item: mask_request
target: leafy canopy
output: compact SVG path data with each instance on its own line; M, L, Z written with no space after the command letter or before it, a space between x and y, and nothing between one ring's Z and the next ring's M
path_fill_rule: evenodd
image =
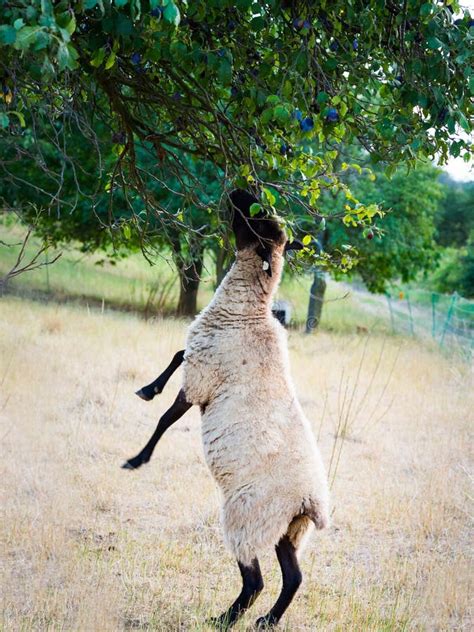
M25 130L33 130L30 154L35 155L37 137L46 135L62 156L62 167L51 167L59 184L61 171L80 168L67 148L73 133L79 132L96 152L115 152L114 165L98 163L98 179L110 198L110 224L113 220L114 196L133 210L133 227L145 234L151 216L164 227L177 226L204 235L220 229L223 223L210 221L197 229L179 220L186 205L211 209L210 217L218 218L223 199L203 203L199 176L188 168L184 156L214 165L222 195L235 185L253 188L265 206L278 212L290 229L302 210L318 223L326 219L319 200L322 191L340 192L347 199L341 212L331 214L331 220L367 228L376 214L376 206L361 204L341 176L340 148L357 140L370 155L372 162L386 164L389 173L399 161L414 165L416 158L447 160L450 155L469 159L472 148L458 130L470 131L473 109L473 20L468 12L455 19L460 7L456 1L439 2L360 0L303 1L197 0L191 2L167 0L83 0L78 2L22 1L2 3L0 28L1 68L0 128L11 152L15 152ZM151 185L164 187L172 177L181 210L162 203ZM96 133L99 126L108 130L106 136ZM44 162L44 156L36 151L36 160ZM52 196L57 205L60 194Z
M390 180L386 176L378 167L374 169L374 178L355 177L352 186L356 194L364 203L369 204L378 200L386 214L377 221L376 229L369 228L363 231L338 223L327 229L324 235L324 247L327 252L334 253L344 252L345 244L350 243L357 249L357 259L355 269L371 292L384 292L389 281L400 280L406 282L415 278L420 272L430 270L436 262L437 252L435 241L436 230L435 221L439 203L443 196L443 187L439 180L439 170L427 165L419 164L408 174L402 169L398 170ZM341 204L340 200L324 199L328 214Z

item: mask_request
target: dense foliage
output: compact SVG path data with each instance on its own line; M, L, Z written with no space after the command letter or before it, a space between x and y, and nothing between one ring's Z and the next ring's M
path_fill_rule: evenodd
M444 178L445 194L436 217L436 227L437 231L436 240L444 248L439 267L430 280L431 286L438 291L450 293L455 291L468 298L474 298L474 182L465 183L453 181L448 178Z
M443 246L454 247L460 247L465 246L469 239L470 234L474 232L474 182L468 183L457 182L450 179L445 178L446 188L446 193L436 218L437 238L437 242Z
M414 165L416 157L446 160L449 155L469 158L470 146L457 132L470 130L474 84L472 69L472 19L468 12L456 17L458 2L309 1L208 0L191 2L167 0L83 0L78 2L24 1L1 3L0 43L2 52L0 70L3 97L0 113L3 149L0 166L7 181L37 188L36 213L55 212L61 218L82 210L96 212L107 193L107 217L100 216L101 227L119 229L125 238L136 231L142 243L148 244L149 230L167 235L175 229L196 240L224 231L223 194L236 184L253 188L267 207L279 213L290 225L303 212L313 218L313 234L326 218L319 196L325 191L345 196L345 204L330 220L367 228L378 213L375 204L364 204L354 196L342 174L341 148L357 139L375 164L385 164L390 172L398 161ZM47 182L41 188L11 168L17 157L39 165ZM208 198L198 168L189 169L189 161L213 166L218 195ZM201 209L208 219L197 227L184 211L188 208ZM159 190L171 192L177 202L169 206ZM70 187L75 185L78 202L71 204ZM86 168L80 156L81 149L88 155Z
M439 203L443 196L443 188L439 180L439 170L419 163L414 169L408 172L404 169L399 169L390 180L379 168L374 170L375 178L357 177L351 185L356 194L364 203L369 204L378 201L385 214L377 222L378 234L369 228L362 232L351 226L346 227L337 223L327 230L323 241L324 249L330 253L344 248L344 244L350 243L354 245L357 251L357 263L355 270L360 276L370 291L384 292L387 282L395 279L406 282L415 278L422 271L431 269L436 262L435 221ZM334 207L334 200L326 200L327 207Z

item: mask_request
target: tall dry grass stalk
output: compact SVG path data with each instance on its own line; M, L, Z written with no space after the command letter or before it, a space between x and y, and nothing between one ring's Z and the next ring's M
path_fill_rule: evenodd
M226 607L240 589L237 567L223 547L218 521L218 495L202 457L198 411L191 411L164 436L151 463L137 473L120 470L121 461L135 453L148 438L160 413L172 402L179 387L180 375L174 376L164 393L150 405L138 400L132 392L156 374L183 344L185 324L177 321L142 322L134 317L4 299L0 302L1 530L2 545L1 592L4 630L163 630L210 630L202 621ZM469 436L474 400L470 370L421 347L400 340L319 334L312 337L290 334L292 371L303 407L314 425L333 484L333 528L312 538L303 561L305 583L280 629L330 631L469 630L470 544L469 497L472 475ZM279 572L273 555L261 560L267 588L238 629L242 630L269 607L279 589Z

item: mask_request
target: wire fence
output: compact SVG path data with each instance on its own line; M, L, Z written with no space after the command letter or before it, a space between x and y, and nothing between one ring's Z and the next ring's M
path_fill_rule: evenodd
M468 360L472 360L474 349L474 302L466 299L456 293L449 295L418 290L413 292L386 293L392 331L426 339L431 338L442 349L458 353Z

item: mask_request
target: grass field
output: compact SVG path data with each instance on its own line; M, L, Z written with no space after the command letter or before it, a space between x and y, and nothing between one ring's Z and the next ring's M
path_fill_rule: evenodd
M68 247L56 263L13 278L9 285L10 292L19 296L51 299L56 301L123 310L138 313L148 317L158 314L169 315L175 310L179 288L177 274L172 264L164 258L157 258L152 267L139 252L113 264L99 254L85 254L73 247ZM339 332L354 332L358 326L372 330L383 331L389 328L388 313L385 318L375 317L362 301L337 283L329 282L321 325L323 329ZM288 275L284 277L278 297L290 302L293 310L293 321L298 326L304 326L312 276L308 275ZM215 267L209 256L206 260L198 297L198 305L201 309L211 300L215 286ZM20 243L25 231L16 225L8 226L0 222L0 241L10 244ZM15 262L19 248L5 248L0 245L0 277L7 273ZM33 239L28 243L25 260L37 253L39 242ZM49 254L50 261L58 251L52 250Z
M136 453L148 438L160 414L174 399L181 376L175 375L160 399L148 404L133 395L135 389L154 377L183 342L186 324L172 319L147 321L131 315L64 305L46 305L6 296L0 300L0 405L2 461L1 579L3 630L78 630L82 631L135 630L211 630L202 621L227 607L240 588L237 567L223 546L218 520L218 493L204 463L200 442L199 415L194 409L167 432L149 465L134 473L119 469L122 461ZM292 371L303 407L314 427L333 486L333 527L312 538L303 561L304 585L280 626L283 630L327 631L470 630L473 624L469 614L470 554L469 490L472 476L469 443L474 397L471 370L413 343L399 339L323 331L310 338L295 331L290 334ZM238 629L243 630L268 609L279 589L279 574L274 557L261 560L267 588Z

